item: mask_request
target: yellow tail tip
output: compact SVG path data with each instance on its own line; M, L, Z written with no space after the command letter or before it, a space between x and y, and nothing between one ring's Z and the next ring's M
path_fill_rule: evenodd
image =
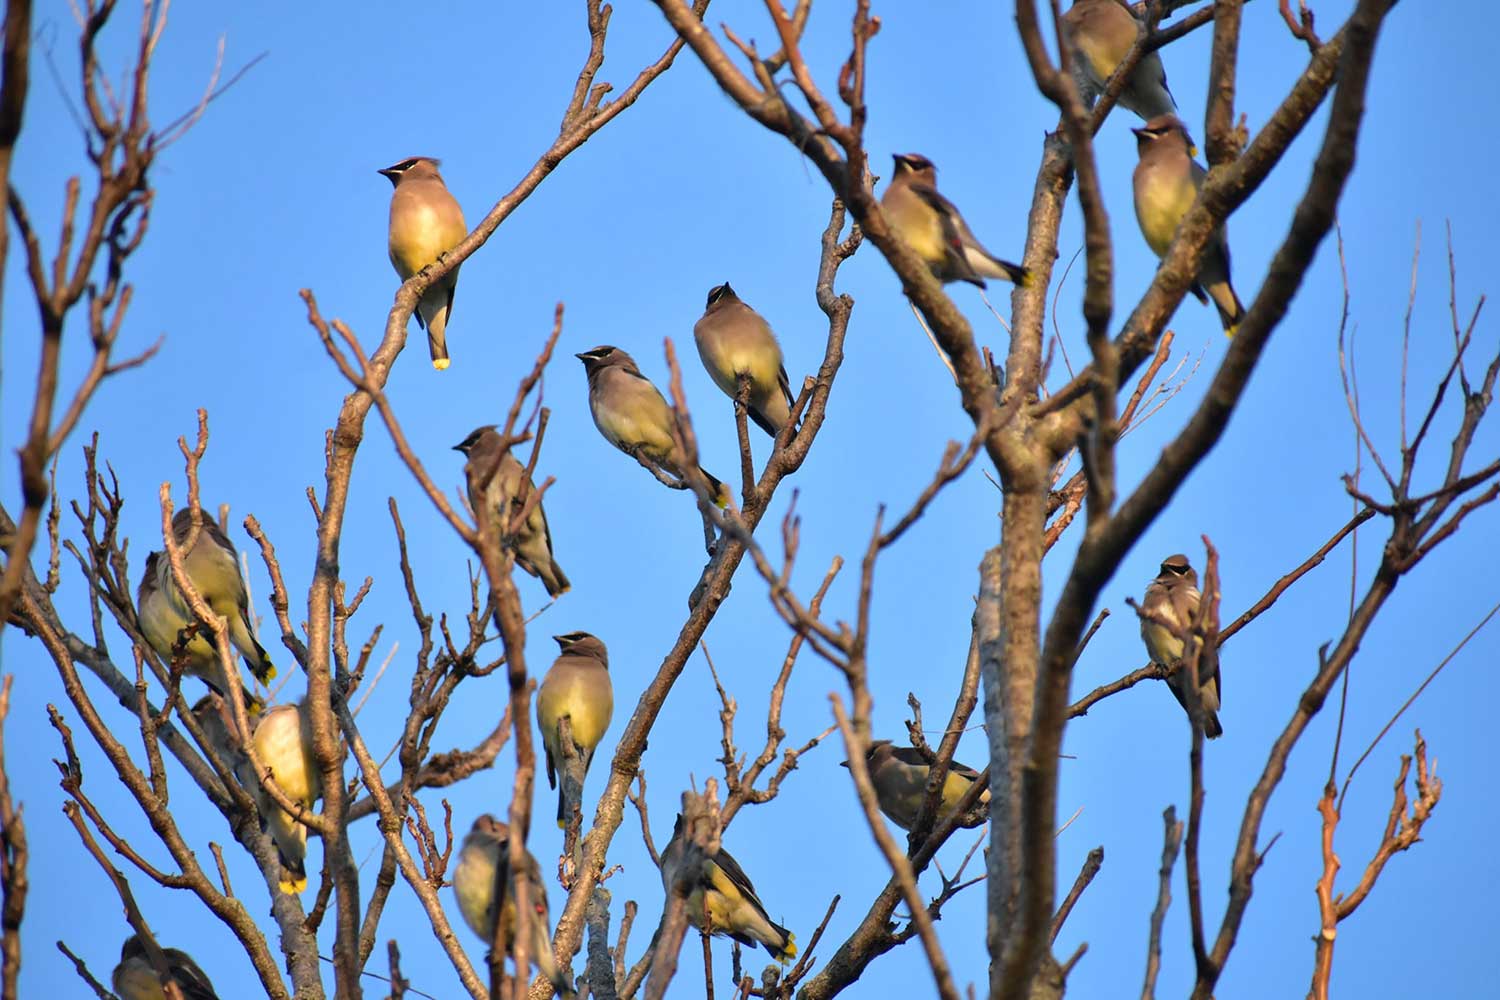
M1235 334L1238 328L1238 322L1228 327L1226 327L1224 331L1226 338L1232 338Z
M437 371L444 371L450 366L451 362L449 358L441 358L432 360L433 369Z
M1029 289L1035 287L1036 281L1034 274L1027 269L1023 274L1019 283L1019 286L1024 289Z
M298 877L284 877L280 880L279 887L282 892L288 894L299 895L306 890L308 883L306 875Z

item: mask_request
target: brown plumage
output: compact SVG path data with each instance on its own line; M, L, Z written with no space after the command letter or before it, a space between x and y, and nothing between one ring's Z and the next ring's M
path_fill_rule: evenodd
M523 479L527 498L536 490L535 484L525 477L525 467L506 449L502 452L503 439L492 424L477 428L454 448L466 456L465 475L468 499L476 517L488 517L496 538L502 537L510 519L523 502ZM516 533L514 547L516 564L529 574L540 579L551 598L569 591L571 584L555 558L550 530L542 504L537 501ZM491 478L485 483L481 480L487 473Z
M1178 632L1190 629L1201 600L1196 572L1185 555L1175 554L1162 561L1159 574L1147 588L1141 607L1141 634L1151 660L1160 665L1169 667L1181 664L1185 645ZM1198 670L1201 702L1204 708L1204 734L1211 739L1221 736L1223 732L1217 713L1221 706L1221 684L1217 647L1203 643L1200 654ZM1180 667L1167 678L1168 687L1186 710L1187 671Z
M427 157L410 157L378 172L390 180L394 188L390 206L388 251L391 263L404 283L465 239L467 231L461 208L446 187L439 172L439 160ZM442 372L450 362L446 342L446 327L451 316L459 269L457 265L423 294L416 311L417 323L427 331L433 368Z
M974 236L955 205L937 191L936 166L920 153L894 154L894 173L881 199L882 208L891 227L928 265L933 275L945 284L961 280L985 288L985 277L1006 280L1027 287L1031 279L1027 269L994 256Z
M549 787L558 788L557 824L560 828L566 825L570 781L564 780L560 788L556 773L562 768L564 757L558 725L564 716L568 717L572 741L583 758L583 770L585 777L594 754L612 719L613 695L605 643L587 632L576 631L553 637L560 647L560 654L546 674L536 694L536 712L545 750L545 760ZM581 801L581 788L571 790Z
M113 971L111 982L115 993L123 1000L166 1000L167 995L160 978L148 959L144 945L136 935L132 935L123 942L120 962ZM186 953L174 948L163 948L171 980L177 984L186 1000L219 1000L211 982L199 966Z
M632 357L617 347L603 345L575 355L584 363L589 385L589 402L594 422L605 438L620 450L635 457L643 457L669 474L684 480L684 459L673 438L674 412L660 392L642 373ZM722 482L699 466L698 471L705 479L714 502L721 507L727 506L728 493Z
M705 311L694 327L694 337L703 364L718 387L733 399L738 399L740 375L749 379L748 416L766 433L775 437L790 419L790 409L794 401L780 346L772 330L763 317L740 299L727 282L709 290Z
M1191 140L1183 124L1173 114L1152 118L1143 127L1132 130L1137 137L1139 160L1133 175L1134 203L1140 229L1150 248L1161 258L1167 255L1182 219L1196 200L1207 172L1191 158ZM1204 248L1195 282L1189 290L1202 302L1214 301L1226 335L1232 336L1244 314L1244 308L1232 285L1230 274L1230 256L1225 227L1220 225Z

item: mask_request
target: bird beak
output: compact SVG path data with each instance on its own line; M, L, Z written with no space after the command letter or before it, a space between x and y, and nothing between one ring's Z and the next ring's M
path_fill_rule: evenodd
M385 168L377 171L377 173L390 179L393 179L398 172L393 168Z
M847 760L840 762L840 766L847 768L849 767L849 763Z
M1139 138L1143 138L1147 134L1145 129L1132 127L1130 131Z
M462 452L465 450L464 446L461 442L460 444L453 446L451 450Z
M585 361L589 360L589 356L587 352L582 352L575 354L575 358L576 358L582 361Z

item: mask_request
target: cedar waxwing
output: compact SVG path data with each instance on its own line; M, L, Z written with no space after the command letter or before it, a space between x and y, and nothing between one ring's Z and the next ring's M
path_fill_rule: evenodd
M202 729L206 739L243 788L255 794L257 786L253 765L241 748L238 740L231 736L231 730L212 695L205 695L192 706L192 714ZM260 717L259 710L251 711L247 708L248 720L253 736L254 728Z
M1162 115L1153 118L1140 128L1132 129L1138 140L1139 161L1133 174L1135 210L1141 230L1147 242L1160 259L1167 254L1181 220L1196 200L1207 171L1191 158L1192 143L1183 124L1174 115ZM1190 290L1204 304L1212 298L1218 310L1225 333L1232 336L1244 313L1244 309L1230 282L1230 256L1225 229L1222 225L1204 249L1196 281Z
M521 502L521 485L526 469L507 449L501 454L502 438L493 424L478 427L454 449L466 455L465 476L469 501L476 517L490 517L497 537L503 534L509 520ZM516 564L532 576L540 578L549 596L554 598L568 591L571 585L554 556L550 530L542 505L538 501L518 530L514 547ZM488 484L481 489L478 478L492 472ZM527 496L535 492L535 484L527 480Z
M560 654L546 674L536 694L536 712L545 750L549 787L558 788L557 771L563 768L564 754L560 743L559 720L566 715L570 720L571 737L582 757L585 777L595 751L611 721L613 706L612 686L609 674L607 649L602 641L587 632L576 631L553 637L560 647ZM568 783L564 774L563 787L559 789L557 820L559 828L566 827ZM575 792L581 797L581 787Z
M227 697L228 688L217 652L211 640L212 632L205 625L195 629L192 638L185 644L179 661L174 661L173 649L184 629L189 627L191 616L180 611L162 588L162 569L170 577L170 563L162 558L162 552L149 552L137 592L137 614L142 636L169 666L179 666L183 674L200 677L214 690ZM258 712L262 704L259 698L242 686L244 701L248 712Z
M268 768L276 783L292 801L309 810L321 795L321 775L314 758L309 714L302 703L276 705L264 714L253 733L254 746L261 763ZM307 828L275 803L258 782L250 787L276 845L282 868L280 890L289 893L300 893L308 886L305 865Z
M1000 259L989 253L971 232L955 205L936 191L936 167L924 156L910 153L894 155L894 173L881 199L881 205L893 229L928 265L933 275L944 283L963 280L985 288L984 277L1006 280L1027 287L1031 276L1025 268Z
M1116 0L1076 0L1063 17L1063 27L1072 55L1072 71L1085 105L1091 110L1109 79L1136 43L1139 25L1132 14ZM1174 114L1177 106L1167 86L1165 71L1158 51L1144 53L1138 61L1131 77L1118 98L1118 104L1147 120L1159 115Z
M379 171L392 182L394 190L390 206L388 248L391 262L403 283L459 244L468 234L460 206L447 189L438 171L440 161L426 157L411 157ZM445 335L452 308L459 268L455 267L422 295L415 313L420 327L426 327L433 367L440 372L450 365Z
M1200 602L1197 575L1185 555L1175 554L1162 561L1159 574L1147 588L1141 607L1141 633L1151 660L1157 664L1170 667L1180 663L1184 648L1184 640L1170 628L1153 619L1160 619L1184 630L1190 629ZM1212 740L1224 733L1216 712L1221 708L1221 687L1217 648L1203 643L1200 654L1198 672L1206 736ZM1168 687L1186 710L1187 670L1179 669L1167 678Z
M237 551L228 537L206 510L201 510L201 522L191 548L185 548L194 528L191 508L184 508L174 515L172 525L174 543L184 548L182 562L185 575L210 609L227 620L230 640L246 660L257 680L265 684L277 675L267 653L252 633L249 615L248 596L240 570ZM155 560L158 589L167 596L177 614L184 622L193 621L196 616L173 576L170 560L162 553ZM212 649L212 630L205 624L198 632L206 647ZM173 632L165 647L169 651L177 635ZM144 580L138 598L146 593ZM160 652L162 647L152 644Z
M866 757L867 768L882 812L904 830L910 831L915 824L925 797L930 768L928 762L915 747L894 745L890 740L871 741ZM938 813L938 818L955 809L974 781L981 777L978 771L951 760L944 783ZM982 825L987 819L981 815L977 820L961 822L962 827L973 828ZM980 796L979 803L988 803L991 794L986 790ZM845 760L840 766L849 767Z
M702 930L706 921L712 935L726 935L750 948L760 943L778 962L784 964L796 956L795 936L785 928L771 921L750 880L732 856L722 847L714 857L703 859L701 872L697 873L687 904L687 918L690 926ZM669 894L687 852L683 816L678 814L672 838L660 854L663 883Z
M505 898L498 910L500 922L500 943L507 953L511 952L517 921L514 874L510 871L508 857L510 830L507 824L485 813L475 821L461 848L453 877L453 888L463 917L474 932L489 946L495 942L497 910L493 893L497 882L497 864L502 869L498 876L505 886ZM550 938L551 932L546 891L536 859L527 851L524 855L526 889L531 912L528 957L560 993L572 994L564 970L557 967Z
M748 375L749 380L748 416L765 432L774 438L790 419L790 408L794 401L780 347L771 328L757 312L743 302L727 282L709 290L705 311L694 327L694 335L701 359L715 383L732 399L738 399L740 374Z
M123 1000L166 1000L167 995L157 974L146 955L145 947L135 934L125 940L121 950L121 962L113 969L112 980L113 991ZM177 984L186 1000L219 1000L211 982L189 955L177 949L164 947L163 951L172 980Z
M620 348L603 345L575 355L584 363L589 385L589 402L594 422L607 440L622 451L638 458L642 456L668 473L683 480L682 459L673 440L674 412L660 392L641 372L631 356ZM721 508L727 506L728 493L723 483L700 467L698 471L706 480L714 503Z

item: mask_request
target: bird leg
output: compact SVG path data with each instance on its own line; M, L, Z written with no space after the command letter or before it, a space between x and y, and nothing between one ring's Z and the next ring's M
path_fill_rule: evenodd
M645 455L643 447L639 445L621 449L634 458L661 483L669 488L677 490L687 490L691 488L685 479L674 477L663 469L660 465Z

